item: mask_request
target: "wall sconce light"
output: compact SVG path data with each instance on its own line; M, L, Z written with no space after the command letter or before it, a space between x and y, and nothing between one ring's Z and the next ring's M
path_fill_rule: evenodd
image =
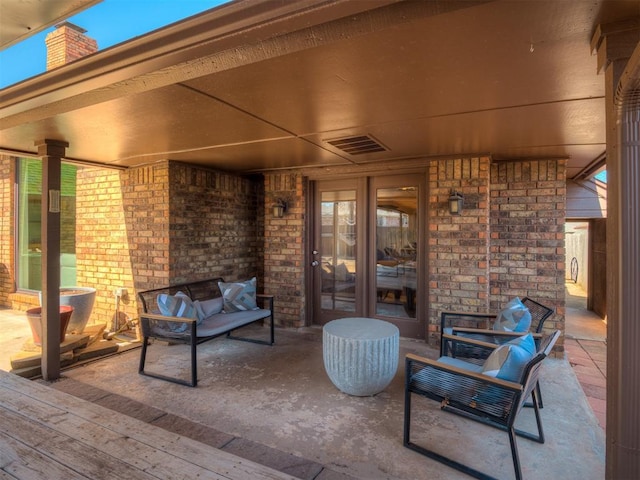
M463 198L464 198L462 194L452 189L450 196L448 200L449 206L449 210L450 214L454 215L458 215L462 212L463 208Z
M273 207L273 216L276 218L282 218L287 209L287 204L284 200L280 199L276 199L276 203Z

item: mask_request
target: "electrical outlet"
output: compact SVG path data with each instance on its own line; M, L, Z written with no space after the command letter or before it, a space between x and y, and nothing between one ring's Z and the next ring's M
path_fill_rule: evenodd
M122 298L127 296L128 292L126 288L123 287L119 287L115 289L114 294L117 298L118 297Z

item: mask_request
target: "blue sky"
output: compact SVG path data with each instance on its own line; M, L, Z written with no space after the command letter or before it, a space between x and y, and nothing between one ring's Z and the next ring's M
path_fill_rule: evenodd
M227 2L227 0L105 0L67 20L87 30L86 34L97 41L99 50L103 50L114 45L157 29ZM46 55L45 36L56 27L52 27L0 52L0 89L44 72L46 68Z

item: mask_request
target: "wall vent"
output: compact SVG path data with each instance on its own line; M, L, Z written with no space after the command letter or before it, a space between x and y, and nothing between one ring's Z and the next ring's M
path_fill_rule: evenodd
M358 136L347 137L336 139L326 140L326 142L338 149L341 150L350 155L356 155L379 152L388 151L382 144L372 137L368 135L360 135Z

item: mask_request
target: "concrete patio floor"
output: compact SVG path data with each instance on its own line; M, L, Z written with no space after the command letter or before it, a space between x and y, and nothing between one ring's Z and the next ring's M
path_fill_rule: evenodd
M277 331L277 344L271 347L220 339L199 346L199 385L195 389L137 375L139 352L133 351L65 371L62 380L50 384L55 388L109 407L119 413L133 416L301 478L322 480L342 478L381 479L454 479L466 476L402 447L404 370L400 367L394 380L384 392L372 397L352 397L338 391L325 374L322 359L321 328ZM524 477L530 479L566 478L599 479L604 477L604 435L567 360L549 358L544 366L542 387L545 404L542 414L547 442L543 445L518 439ZM513 470L506 433L440 411L437 402L418 399L413 431L426 442L500 478L513 478ZM183 346L152 345L149 358L166 372L187 375L188 349ZM410 352L434 358L437 353L420 342L401 339L401 357ZM521 415L521 424L531 427L533 412L526 409Z
M325 374L322 358L322 332L320 328L276 330L276 345L269 347L220 338L198 347L199 385L195 389L137 375L139 350L134 350L64 371L62 380L49 383L52 387L108 407L117 415L128 415L304 479L456 479L469 477L402 447L404 366L401 361L396 377L385 391L372 397L352 397L337 390ZM581 375L567 344L567 359L545 359L542 377L542 387L545 406L541 413L547 442L540 444L519 438L518 444L525 479L567 478L604 479L605 435L591 401L579 381ZM513 469L507 437L505 433L441 411L437 402L416 398L412 432L424 442L499 478L513 478ZM148 368L156 366L167 372L187 375L188 348L155 344L150 347ZM400 350L401 360L409 352L434 358L438 353L420 341L401 339ZM580 339L580 320L573 326L567 318L567 342L604 344L604 339ZM1 357L8 357L7 344L20 342L17 334L0 340ZM518 424L526 428L532 426L533 412L525 408ZM16 323L23 313L15 312ZM255 333L262 334L264 329L256 328ZM7 311L1 311L3 322Z

